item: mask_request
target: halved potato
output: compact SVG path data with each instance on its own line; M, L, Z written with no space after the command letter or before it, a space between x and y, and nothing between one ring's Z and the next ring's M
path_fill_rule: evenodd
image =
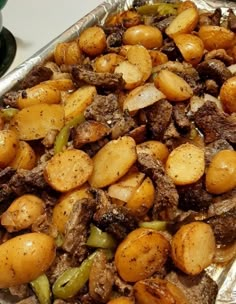
M172 258L176 266L184 272L191 275L196 275L200 273L207 267L212 263L215 252L216 247L214 234L210 225L202 222L192 222L192 223L182 226L173 237L171 245L172 249Z
M20 141L17 149L16 152L14 159L10 162L9 166L16 169L24 169L29 170L33 169L36 164L36 156L35 152L31 146L26 142L24 141Z
M172 151L169 156L166 162L166 172L171 178L176 185L182 185L191 184L197 182L202 176L204 174L205 166L204 150L192 144L187 143L179 146Z
M195 28L198 22L199 18L198 10L194 7L187 8L189 9L184 10L176 16L176 17L170 24L166 29L166 31L165 31L168 36L172 38L178 34L189 33L191 33Z
M45 168L44 172L44 176L49 185L54 189L61 192L66 192L75 188L83 185L88 179L91 176L93 168L93 163L89 156L84 151L73 149L69 150L59 153L53 156L48 162Z
M51 129L60 130L64 125L64 111L63 106L51 104L51 105L42 103L44 104L37 104L23 109L14 115L10 122L10 129L15 131L18 136L20 140L36 140L45 137Z
M56 79L48 80L41 83L44 84L45 84L50 86L61 91L65 91L72 90L75 88L72 80L67 78L58 78L60 79ZM59 73L62 74L66 74L64 73Z
M131 90L135 88L141 84L143 79L143 74L140 70L139 67L133 64L128 61L123 61L115 68L114 73L118 73L122 74L122 76L125 82L124 88L128 90Z
M136 65L141 72L143 76L142 77L143 82L144 82L150 77L152 70L152 62L151 57L147 49L144 47L140 45L135 45L133 46L132 46L128 49L127 56L128 61L133 64Z
M151 140L150 141L146 141L142 143L137 145L136 149L138 154L141 153L146 153L151 155L157 159L163 161L161 162L165 163L169 155L169 151L166 145L159 141Z
M151 105L166 97L161 91L156 88L154 84L150 83L138 87L131 91L125 99L123 105L123 110L127 109L130 111L128 112L136 111Z
M161 70L156 76L154 79L154 83L157 88L165 95L168 100L177 102L186 100L192 97L193 96L193 92L191 88L187 82L182 78L174 73L168 70Z
M89 179L90 186L97 188L101 188L109 185L114 183L127 173L128 171L135 162L137 158L136 149L136 145L134 139L128 136L123 136L116 140L113 140L109 142L102 148L98 152L93 159L93 163L94 167L93 172Z
M96 72L103 73L113 73L117 65L126 59L124 57L114 53L109 53L107 54L106 54L96 58L94 64L94 68Z

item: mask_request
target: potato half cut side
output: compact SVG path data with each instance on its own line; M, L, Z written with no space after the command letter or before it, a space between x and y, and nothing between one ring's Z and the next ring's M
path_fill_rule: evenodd
M91 174L93 169L93 165L92 161L88 155L84 152L80 150L72 149L57 154L52 157L48 162L45 168L44 172L44 176L46 180L52 188L58 191L62 192L66 192L82 185L86 182Z
M171 247L172 245L172 258L176 266L184 272L191 275L196 275L200 273L207 267L212 263L215 252L215 239L214 234L211 227L207 224L202 222L192 222L192 223L182 226L173 237Z
M192 7L183 11L179 14L177 16L170 24L166 29L166 31L165 31L168 36L172 38L177 34L190 33L193 31L197 24L199 19L199 15L197 9L193 7Z
M142 83L143 75L138 66L129 62L130 61L123 61L116 67L114 73L122 74L123 79L125 83L124 88L128 90L131 90L135 88L141 84Z
M113 140L108 143L102 148L99 151L94 157L93 160L94 167L93 172L90 178L89 177L89 182L92 187L101 188L109 185L115 182L127 173L128 171L135 162L137 158L136 149L136 145L134 139L128 136L124 136L116 140Z
M171 152L166 162L166 171L176 185L182 185L191 184L198 181L204 173L205 168L204 151L200 148L192 144L187 143L179 146Z

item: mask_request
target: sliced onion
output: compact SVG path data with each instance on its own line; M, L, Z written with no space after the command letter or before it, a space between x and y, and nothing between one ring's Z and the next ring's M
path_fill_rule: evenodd
M217 248L216 251L213 262L217 264L225 264L232 260L232 259L236 257L236 242L234 242L234 243L227 246L222 246Z

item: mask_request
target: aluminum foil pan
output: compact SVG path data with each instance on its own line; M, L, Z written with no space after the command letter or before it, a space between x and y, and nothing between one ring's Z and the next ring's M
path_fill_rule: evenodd
M88 27L98 23L102 23L105 18L110 14L118 10L126 9L131 6L133 0L105 0L104 2L57 37L24 62L17 67L10 73L0 79L0 99L7 92L15 87L33 67L47 60L51 55L56 45L60 42L65 42L73 39L78 36L81 31ZM224 267L213 265L208 267L207 271L212 278L216 281L219 287L219 292L215 304L236 304L236 259ZM223 14L226 13L229 8L236 9L236 2L214 0L195 0L196 5L202 10L213 11L219 6L222 10ZM0 304L13 304L17 302L14 297L10 297L3 291L0 295ZM150 3L154 3L156 0L149 0ZM174 2L177 0L167 0L169 2Z

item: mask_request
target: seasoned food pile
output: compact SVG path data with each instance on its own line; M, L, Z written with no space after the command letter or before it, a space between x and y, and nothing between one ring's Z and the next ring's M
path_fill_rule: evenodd
M77 304L81 303L138 304L154 303L167 304L214 304L219 287L207 273L207 267L216 264L228 265L236 256L236 36L236 17L231 9L224 17L219 7L213 12L201 11L192 1L148 4L144 0L134 1L131 8L108 17L104 23L85 29L76 40L57 44L52 57L41 65L34 68L16 88L3 96L0 116L0 290L13 298L12 303L25 304Z

